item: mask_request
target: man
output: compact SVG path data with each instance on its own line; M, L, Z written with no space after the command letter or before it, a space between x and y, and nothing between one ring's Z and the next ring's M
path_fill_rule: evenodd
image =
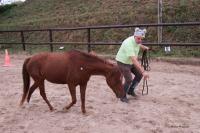
M149 77L148 73L144 71L144 70L141 66L137 58L138 58L139 51L140 49L145 50L149 50L149 48L141 44L142 43L142 39L145 38L146 30L145 28L144 30L137 28L135 28L135 31L133 36L131 36L124 40L116 56L116 60L119 67L125 79L124 88L125 92L130 95L135 97L136 96L137 96L134 91L136 87L139 83L143 76L145 80L146 79ZM128 102L126 95L120 100L123 102ZM135 75L134 79L132 81L132 77L131 72Z

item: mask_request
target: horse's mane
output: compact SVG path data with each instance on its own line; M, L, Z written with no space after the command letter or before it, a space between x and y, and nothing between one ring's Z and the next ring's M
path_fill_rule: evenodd
M114 64L108 61L107 60L100 57L96 55L84 52L83 52L76 50L72 50L71 52L79 53L80 54L92 63L92 62L96 63L94 62L99 61L105 64L112 66L114 66Z

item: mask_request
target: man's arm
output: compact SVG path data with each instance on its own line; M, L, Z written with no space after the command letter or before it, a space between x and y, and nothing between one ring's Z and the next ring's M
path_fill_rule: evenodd
M136 68L137 69L139 70L141 74L144 72L144 71L139 62L140 61L138 61L136 56L132 56L131 59L133 64Z
M140 47L143 51L148 50L149 50L149 47L146 46L142 44L139 44Z
M150 78L149 77L148 73L144 71L144 70L137 59L137 57L135 56L131 56L131 61L132 59L133 64L136 68L136 70L137 68L144 77L144 79Z

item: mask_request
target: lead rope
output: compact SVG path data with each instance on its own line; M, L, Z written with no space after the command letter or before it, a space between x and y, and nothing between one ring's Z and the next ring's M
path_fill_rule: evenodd
M142 65L145 71L150 71L149 61L150 57L150 53L148 57L147 55L147 51L146 49L143 53L141 61L141 67ZM144 79L143 82L143 86L142 95L147 95L148 93L148 84L147 79ZM144 90L146 86L146 93L144 93Z

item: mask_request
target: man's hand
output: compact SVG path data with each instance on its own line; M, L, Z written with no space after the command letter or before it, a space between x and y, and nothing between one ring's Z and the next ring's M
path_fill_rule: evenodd
M150 48L146 46L145 45L145 49L148 51Z

